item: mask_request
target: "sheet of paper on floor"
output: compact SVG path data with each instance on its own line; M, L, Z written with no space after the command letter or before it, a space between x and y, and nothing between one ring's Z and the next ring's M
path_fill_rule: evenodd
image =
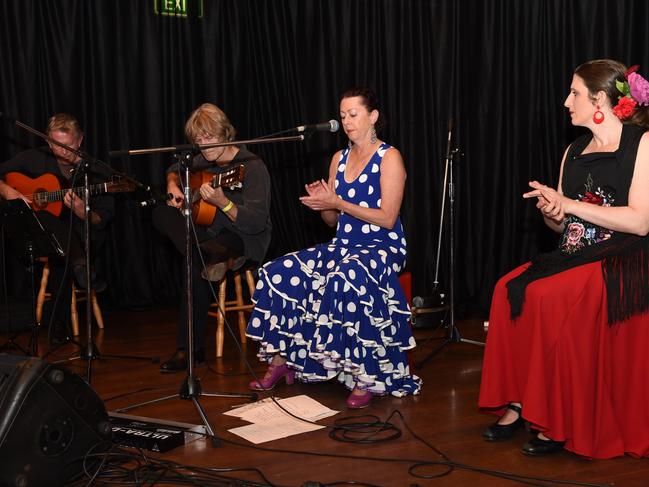
M324 426L313 424L294 418L281 409L270 397L254 403L245 405L226 412L223 414L238 417L253 424L232 429L228 431L256 444L323 428ZM288 411L295 415L308 421L313 422L336 414L340 411L332 410L305 395L301 395L283 399L276 398L279 404Z
M255 423L240 427L227 430L232 433L241 437L255 444L258 444L294 435L317 430L324 428L324 426L315 424L306 423L289 417L283 418L276 418L265 423Z
M334 411L323 405L306 395L300 395L282 399L276 398L277 402L288 411L296 416L312 421L316 421L336 414L340 411ZM260 423L265 422L271 419L290 416L269 398L268 398L227 411L223 414L239 417L244 420L253 423Z

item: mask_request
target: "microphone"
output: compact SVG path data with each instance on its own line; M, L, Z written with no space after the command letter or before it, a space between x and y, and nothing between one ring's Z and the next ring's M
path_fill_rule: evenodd
M170 192L166 194L162 195L156 195L149 198L138 203L140 207L145 207L152 206L159 202L165 202L171 200L173 196Z
M300 133L308 131L324 131L337 132L339 129L339 122L333 119L326 122L319 123L317 124L313 124L298 126L295 130Z

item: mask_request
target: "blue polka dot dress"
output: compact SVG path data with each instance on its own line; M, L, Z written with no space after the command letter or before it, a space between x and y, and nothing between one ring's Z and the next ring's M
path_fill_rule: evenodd
M335 378L351 390L357 386L377 394L407 395L419 393L422 380L410 374L406 352L415 346L408 321L410 312L397 277L406 264L406 244L400 218L390 231L343 213L339 217L335 238L329 242L288 254L264 265L260 270L260 277L253 299L256 304L247 327L247 336L260 342L259 358L270 361L273 355L281 353L301 381L314 382ZM335 182L336 194L345 200L369 208L379 208L381 203L380 172L382 158L390 146L384 142L352 183L345 181L345 170L349 149L342 151Z

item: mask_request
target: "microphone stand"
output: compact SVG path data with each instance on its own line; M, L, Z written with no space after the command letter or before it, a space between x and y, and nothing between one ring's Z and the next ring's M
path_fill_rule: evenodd
M256 144L274 142L304 140L304 135L294 136L236 141L200 145L192 144L146 149L109 151L109 155L114 156L151 154L173 152L180 165L184 177L183 186L183 194L184 198L182 211L185 223L185 269L186 279L187 337L188 360L187 373L180 387L178 394L170 395L139 403L115 410L119 413L128 411L138 407L176 398L186 400L191 400L199 415L213 447L220 447L220 439L216 436L207 416L199 401L201 395L211 397L243 397L256 402L258 395L254 393L203 392L200 383L200 378L194 375L194 345L193 317L192 224L192 199L190 183L190 171L195 151L207 148L249 144Z
M160 359L157 357L146 357L126 355L102 355L97 346L93 341L92 326L92 301L91 296L93 291L92 287L91 270L91 244L90 229L91 225L90 188L89 174L91 169L90 164L91 161L101 162L90 157L86 157L79 161L77 171L83 173L84 179L83 193L84 213L84 241L86 293L86 344L79 347L79 354L53 363L60 363L79 359L87 361L86 382L91 385L92 362L101 358L111 358L141 360L149 361L155 363ZM106 167L111 167L106 165L102 162Z
M78 356L70 358L66 360L82 359L87 361L87 369L86 380L90 385L91 381L92 361L100 357L100 353L93 341L92 336L92 315L91 298L92 290L90 260L91 243L90 238L90 201L89 178L89 164L85 159L78 162L78 171L83 172L84 180L83 198L84 204L84 243L86 280L87 286L86 291L87 295L86 300L86 330L87 336L86 345L80 348Z
M445 203L448 193L449 207L449 302L448 306L449 312L449 317L444 326L444 336L440 344L415 365L415 369L421 369L424 364L449 344L461 342L484 346L483 342L462 338L460 333L455 323L455 299L454 292L455 262L454 241L455 237L454 226L454 207L455 195L454 172L453 168L455 160L461 153L459 148L452 148L452 141L453 119L449 119L447 146L446 152L444 178L442 185L443 189L438 238L435 275L433 293L438 293L438 280L445 207ZM446 307L439 308L421 308L419 314L427 312L438 311Z
M114 170L104 162L91 156L84 151L69 146L56 140L17 120L12 120L15 125L35 135L48 142L63 148L79 157L78 168L84 175L83 199L84 203L84 239L86 286L86 326L87 334L85 346L80 346L79 355L67 358L53 363L57 363L79 359L87 360L87 366L86 383L91 384L92 361L101 357L99 350L92 340L92 305L91 296L92 292L90 253L91 249L90 228L90 186L89 182L90 162L99 164L114 174L129 180L141 187L145 187L140 182L124 174ZM106 355L104 357L131 359L157 362L157 358L120 355ZM50 349L44 356L44 358L54 350ZM76 341L71 340L67 341L79 345ZM59 292L68 292L60 288Z

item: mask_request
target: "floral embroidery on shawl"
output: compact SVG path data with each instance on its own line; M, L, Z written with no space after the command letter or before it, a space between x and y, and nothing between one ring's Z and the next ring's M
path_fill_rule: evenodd
M609 239L613 236L614 232L601 226L595 225L573 215L566 218L564 232L559 247L562 253L567 254L571 254L585 247L596 244ZM593 190L594 183L591 175L589 173L584 186L585 191L577 196L576 200L600 206L611 206L615 201L614 194L610 188L598 186Z

